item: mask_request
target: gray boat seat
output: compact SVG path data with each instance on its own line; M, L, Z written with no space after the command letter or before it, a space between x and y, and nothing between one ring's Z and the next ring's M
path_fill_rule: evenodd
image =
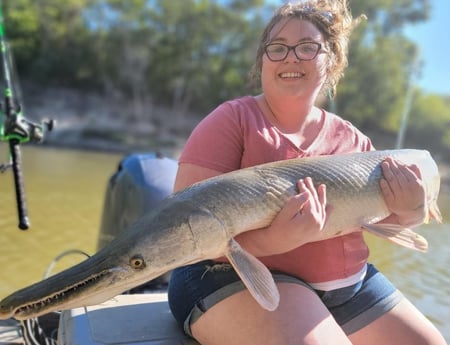
M199 345L199 343L184 334L172 315L167 302L167 293L157 293L120 295L102 304L63 311L61 315L58 333L58 345L104 345L108 344L135 345Z

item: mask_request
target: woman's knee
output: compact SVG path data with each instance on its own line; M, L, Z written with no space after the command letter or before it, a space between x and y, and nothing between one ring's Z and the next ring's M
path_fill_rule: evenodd
M302 340L302 344L350 344L349 340L328 311L314 292L306 287L297 284L287 283L278 283L280 294L280 305L276 310L271 312L263 309L259 306L247 290L235 294L216 304L202 315L191 327L193 335L200 343L211 344L229 344L233 343L258 344L299 344Z

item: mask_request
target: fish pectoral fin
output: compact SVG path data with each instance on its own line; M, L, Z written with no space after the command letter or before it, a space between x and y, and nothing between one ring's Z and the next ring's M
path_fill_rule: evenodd
M275 310L278 306L280 297L279 292L272 275L268 268L260 261L258 259L247 252L232 238L228 243L226 255L233 267L251 294L264 309L271 311Z
M369 232L375 235L388 240L389 241L407 248L415 250L422 252L426 252L428 249L428 243L426 239L420 235L416 233L410 229L396 224L362 224L362 226Z

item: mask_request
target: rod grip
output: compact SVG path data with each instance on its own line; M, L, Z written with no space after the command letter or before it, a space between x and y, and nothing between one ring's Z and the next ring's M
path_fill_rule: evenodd
M9 139L11 158L12 156L12 165L14 177L14 182L16 195L16 199L18 215L19 224L18 225L19 229L23 230L27 230L30 225L29 223L27 206L22 169L21 153L20 148L20 143L18 139Z

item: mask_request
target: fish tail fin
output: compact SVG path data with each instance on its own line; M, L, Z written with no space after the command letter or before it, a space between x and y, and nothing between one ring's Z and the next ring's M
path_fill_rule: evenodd
M280 297L278 290L271 273L265 265L255 257L248 253L233 239L231 239L228 244L226 255L230 262L241 279L257 302L265 309L271 311L275 310L278 306Z
M428 218L432 218L436 220L437 223L441 224L443 219L439 208L435 199L429 206Z
M363 224L362 226L368 231L373 234L388 240L389 241L407 248L415 250L422 252L426 252L428 249L428 243L426 239L420 235L409 229L396 224Z

